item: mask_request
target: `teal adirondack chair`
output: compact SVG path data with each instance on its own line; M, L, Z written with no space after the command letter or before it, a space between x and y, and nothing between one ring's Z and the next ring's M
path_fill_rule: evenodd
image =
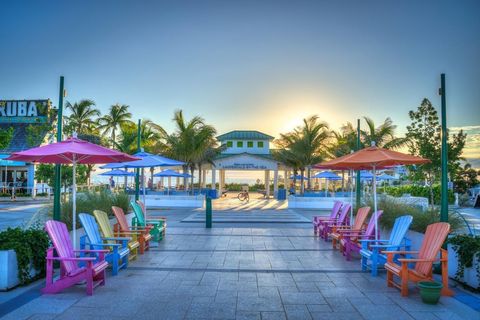
M128 243L131 239L127 237L114 237L108 238L102 237L97 223L94 217L85 213L80 213L79 217L86 234L80 238L80 245L81 249L85 249L88 245L92 249L98 250L105 249L110 251L105 255L105 259L112 267L112 275L117 275L119 270L123 268L127 268L128 264L129 252Z
M150 234L151 234L154 240L158 242L162 240L164 236L165 226L165 220L161 219L157 220L149 219L146 220L141 207L137 202L131 201L130 204L132 208L135 215L132 219L132 226L146 228L147 226L151 226Z
M359 241L362 243L362 249L360 250L361 258L362 271L366 271L370 267L372 276L377 276L379 266L383 266L386 262L386 255L382 254L381 251L397 251L404 247L406 251L410 251L410 240L406 236L413 219L413 217L409 215L401 216L396 219L390 235L390 239L386 240L374 240L364 239Z

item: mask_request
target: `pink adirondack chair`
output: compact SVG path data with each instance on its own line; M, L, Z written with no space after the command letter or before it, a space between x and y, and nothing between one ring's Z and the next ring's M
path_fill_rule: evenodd
M336 219L332 220L320 221L319 230L319 235L326 241L328 241L329 234L332 230L332 226L337 225L344 225L348 224L348 214L351 208L351 204L344 204L341 210L339 215Z
M314 231L314 235L318 235L319 231L319 227L321 223L321 222L332 221L336 218L341 208L343 203L340 201L336 201L329 216L328 217L322 216L314 216L312 222Z
M366 240L370 239L375 238L375 216L378 222L383 213L383 210L378 210L377 212L372 214L370 218L369 222L365 230L358 231L353 231L343 235L343 237L340 241L341 246L343 249L343 254L346 258L346 260L351 261L352 252L359 253L362 247L360 240Z
M48 294L57 293L82 281L86 281L86 287L87 295L92 295L95 287L105 284L106 270L108 264L105 260L105 254L109 250L74 250L65 224L57 221L50 220L46 222L45 228L51 240L53 246L47 250L46 263L46 286L41 291ZM54 281L54 270L53 261L60 261L60 277ZM76 253L82 252L87 254L92 253L99 254L95 257L77 257ZM54 251L56 251L57 256L54 256Z

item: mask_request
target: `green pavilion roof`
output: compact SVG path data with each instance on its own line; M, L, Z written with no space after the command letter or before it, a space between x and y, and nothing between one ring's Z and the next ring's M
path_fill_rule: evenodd
M275 138L271 136L258 131L252 130L235 130L224 134L217 136L218 141L233 140L272 140Z
M278 161L276 160L275 160L271 154L257 154L244 152L242 153L238 153L224 154L222 153L215 157L215 160L219 160L232 157L243 155L246 155L261 158L269 160Z

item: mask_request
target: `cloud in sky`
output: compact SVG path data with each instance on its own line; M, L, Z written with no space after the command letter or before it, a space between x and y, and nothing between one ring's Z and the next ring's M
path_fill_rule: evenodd
M449 128L451 133L458 133L461 129L467 134L466 145L464 149L463 155L467 160L475 168L480 168L480 125L476 125L472 126L454 127Z

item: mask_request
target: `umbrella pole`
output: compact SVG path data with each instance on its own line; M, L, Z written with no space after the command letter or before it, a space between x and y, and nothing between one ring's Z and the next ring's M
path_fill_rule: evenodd
M76 164L75 155L74 154L73 159L72 176L73 174L72 181L72 207L73 215L72 213L73 221L72 225L73 231L73 247L75 250L76 246L76 196Z
M326 177L325 181L326 179L326 183L325 196L328 197L328 180Z
M146 194L145 185L145 181L144 168L142 168L142 180L143 196L143 202L146 210L146 204L145 200Z
M375 223L375 240L378 240L378 228L377 209L377 203L376 184L376 168L374 164L373 169L373 189L374 205Z
M350 222L352 226L353 224L353 170L350 170Z

